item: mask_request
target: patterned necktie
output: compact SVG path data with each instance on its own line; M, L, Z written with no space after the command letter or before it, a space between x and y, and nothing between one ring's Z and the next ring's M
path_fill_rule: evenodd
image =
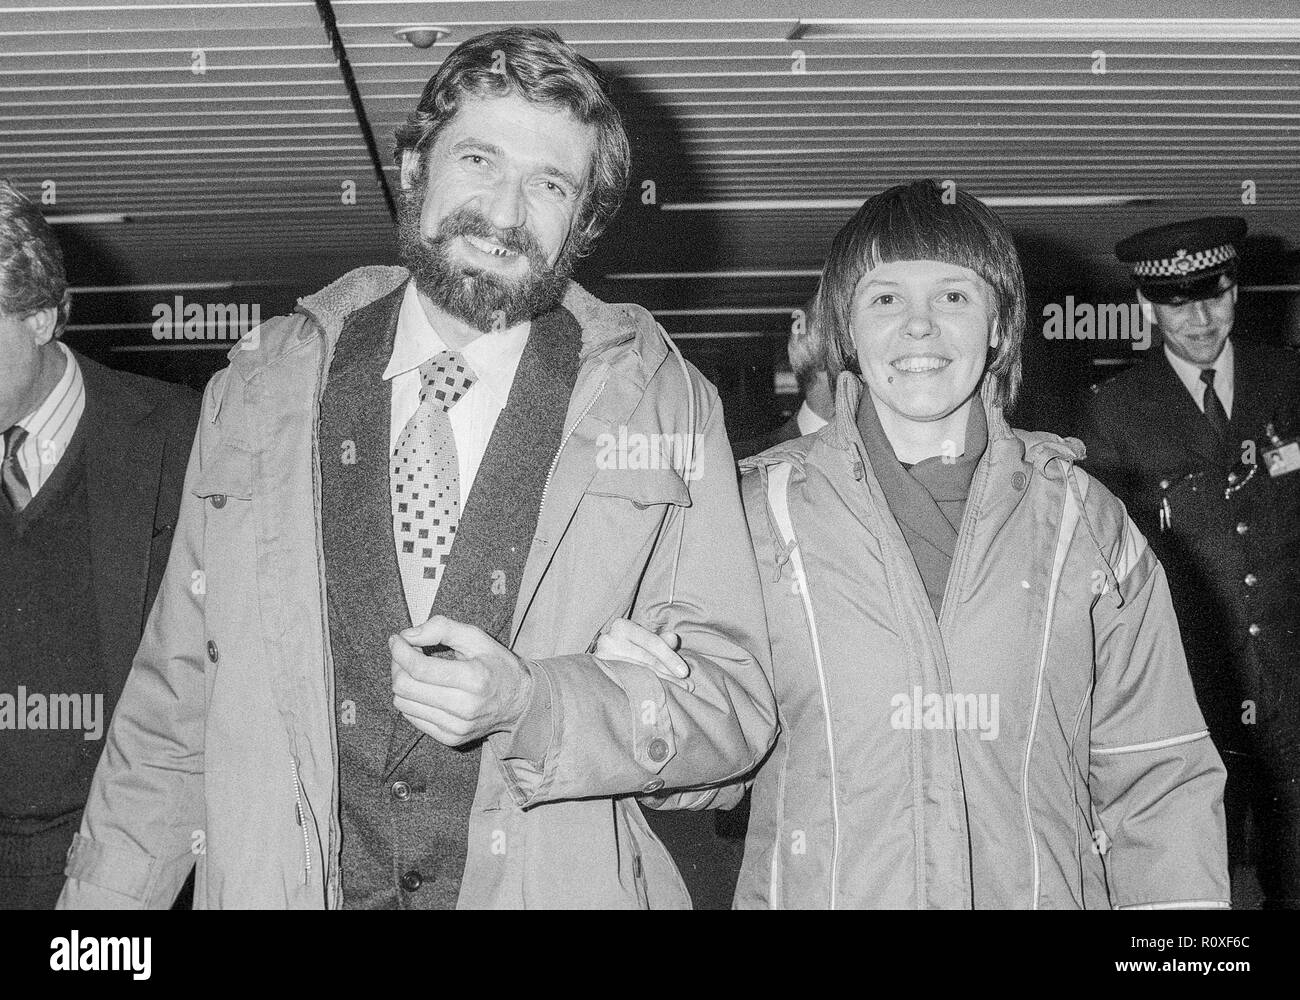
M0 466L0 487L12 508L19 512L23 511L30 501L32 496L27 478L19 461L18 454L28 435L26 428L15 425L4 432L4 453L3 462Z
M390 482L394 529L400 574L412 624L422 624L429 616L442 572L448 560L460 514L461 501L457 451L448 414L452 406L469 390L477 378L459 352L443 351L424 363L419 370L422 382L418 406L401 433L393 455Z
M1229 419L1225 409L1214 387L1214 383L1216 372L1214 368L1206 368L1201 371L1200 379L1205 385L1203 400L1204 414L1221 444L1229 440Z

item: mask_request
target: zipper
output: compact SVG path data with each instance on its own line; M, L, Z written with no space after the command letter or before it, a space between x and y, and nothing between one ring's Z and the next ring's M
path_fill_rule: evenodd
M544 510L552 479L555 472L564 447L577 428L593 407L603 392L608 380L602 382L577 419L570 426L563 437L550 465L544 484L539 505L539 510Z
M304 850L304 884L310 884L311 864L309 837L307 830L306 814L304 809L300 778L296 759L291 753L290 760L294 786L297 821L302 831Z

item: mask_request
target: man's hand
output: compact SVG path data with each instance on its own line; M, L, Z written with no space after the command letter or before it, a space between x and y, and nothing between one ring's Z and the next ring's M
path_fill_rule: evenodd
M690 666L676 651L681 645L680 636L669 630L656 634L628 619L615 619L599 638L595 650L595 656L605 659L616 659L640 664L650 669L664 679L681 685L690 691L694 686L689 678Z
M394 705L413 726L447 746L457 746L478 740L497 732L513 730L530 704L533 681L521 659L481 630L440 615L389 638ZM424 655L420 647L444 644L454 651L455 659Z

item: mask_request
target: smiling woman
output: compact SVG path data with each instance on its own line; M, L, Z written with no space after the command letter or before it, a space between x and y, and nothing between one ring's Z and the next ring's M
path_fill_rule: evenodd
M869 199L833 240L818 295L817 319L830 339L836 389L834 417L825 428L742 461L744 504L764 586L781 728L776 747L753 780L753 805L736 902L741 907L1023 908L1227 907L1228 891L1221 796L1225 772L1194 699L1164 572L1117 499L1074 467L1083 454L1076 441L1010 428L1003 414L1018 390L1025 305L1020 265L1003 222L973 197L918 180ZM733 787L669 801L668 806L727 805L741 790Z

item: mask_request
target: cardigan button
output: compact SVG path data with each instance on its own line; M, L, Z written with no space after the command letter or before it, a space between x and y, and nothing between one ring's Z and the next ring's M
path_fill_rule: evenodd
M401 876L400 880L400 884L403 889L408 892L415 892L423 885L423 879L421 873L416 870L410 870Z
M211 504L214 508L219 509L223 508L226 505L227 499L226 495L216 494L210 497Z
M1028 483L1028 478L1023 472L1017 471L1012 478L1012 484L1014 489L1018 491L1024 490Z
M664 787L664 780L657 778L649 781L642 787L642 794L652 794Z
M215 664L218 660L218 647L214 640L209 640L206 645L206 650L209 661Z
M657 763L661 763L667 758L669 749L667 743L664 739L656 737L649 742L648 749L648 755L651 761Z

